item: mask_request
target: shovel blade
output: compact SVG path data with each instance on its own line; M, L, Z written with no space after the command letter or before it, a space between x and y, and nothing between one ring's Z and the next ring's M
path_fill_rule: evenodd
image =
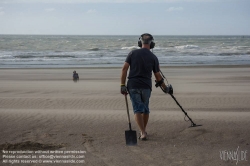
M130 130L129 130L125 131L125 133L126 145L131 145L129 146L137 145L137 136L136 131Z

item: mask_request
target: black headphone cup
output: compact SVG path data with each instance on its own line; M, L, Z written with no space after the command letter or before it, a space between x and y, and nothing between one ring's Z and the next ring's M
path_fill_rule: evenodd
M152 40L150 44L150 49L154 48L155 44Z
M140 39L139 38L138 45L141 49L142 46L142 43Z

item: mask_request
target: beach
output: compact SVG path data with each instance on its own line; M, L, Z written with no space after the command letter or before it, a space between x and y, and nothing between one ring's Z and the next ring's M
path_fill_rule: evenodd
M124 131L129 129L124 96L120 94L120 80L121 68L94 68L20 69L0 69L0 151L0 165L13 165L9 163L4 163L4 157L17 150L46 150L51 149L65 152L71 150L71 154L76 151L85 156L80 158L84 165L93 166L99 165L116 166L126 166L130 165L145 166L176 166L180 165L191 166L223 166L234 165L245 166L250 165L250 85L250 65L235 66L220 65L216 66L188 66L180 67L176 66L160 68L174 89L174 96L192 119L199 127L189 128L191 123L184 120L184 114L172 98L153 85L150 101L150 116L147 129L148 141L138 141L137 146L126 146ZM139 135L139 129L134 120L131 102L128 99L132 128ZM15 165L58 165L58 163L18 163ZM81 79L77 82L72 81L72 73L75 69ZM66 163L60 165L83 165Z

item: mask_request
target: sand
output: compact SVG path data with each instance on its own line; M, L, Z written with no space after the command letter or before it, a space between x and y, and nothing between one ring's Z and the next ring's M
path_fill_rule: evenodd
M124 96L120 94L120 68L82 68L76 69L80 77L80 81L76 82L71 81L73 69L0 69L0 151L0 165L12 165L3 162L11 152L29 150L33 152L40 150L77 151L84 155L84 165L97 166L95 165L122 166L134 165L141 166L175 166L179 165L192 166L205 166L250 165L250 66L206 66L204 67L163 67L162 71L174 88L174 95L179 102L196 124L201 124L201 127L189 128L190 122L184 121L184 114L169 95L164 93L158 88L153 87L150 103L151 112L147 130L148 134L148 141L138 141L137 146L125 146L125 130L129 130L127 119L126 108ZM129 105L132 127L139 135L139 130L134 120L131 103L129 99ZM81 164L50 164L46 163L32 164L22 164L15 165L83 165ZM232 158L231 153L238 158ZM16 154L14 159L18 160Z

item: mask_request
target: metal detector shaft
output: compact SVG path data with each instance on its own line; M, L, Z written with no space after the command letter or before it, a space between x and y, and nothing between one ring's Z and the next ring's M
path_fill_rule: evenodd
M201 126L203 125L196 125L188 115L187 113L178 102L174 96L173 95L173 89L171 83L170 86L166 86L168 87L166 88L170 88L170 94L169 92L167 93L171 95L170 96L174 99L176 103L181 109L185 115L185 117L189 117L188 118L191 123L191 126L189 127L194 127ZM162 78L162 80L162 81L156 81L155 80L156 84L155 83L156 89L159 85L160 87L165 94L166 92L166 91L161 85L163 80ZM162 77L163 78L165 79L166 79L167 83L169 85L167 80L165 76L164 76L162 72L160 70L160 73ZM185 121L185 118L184 119Z
M191 122L191 124L192 122L191 127L197 126L196 125L188 115L187 113L178 102L174 96L172 95L174 94L170 94L171 97L175 100L176 104L180 107L183 112L188 118Z

